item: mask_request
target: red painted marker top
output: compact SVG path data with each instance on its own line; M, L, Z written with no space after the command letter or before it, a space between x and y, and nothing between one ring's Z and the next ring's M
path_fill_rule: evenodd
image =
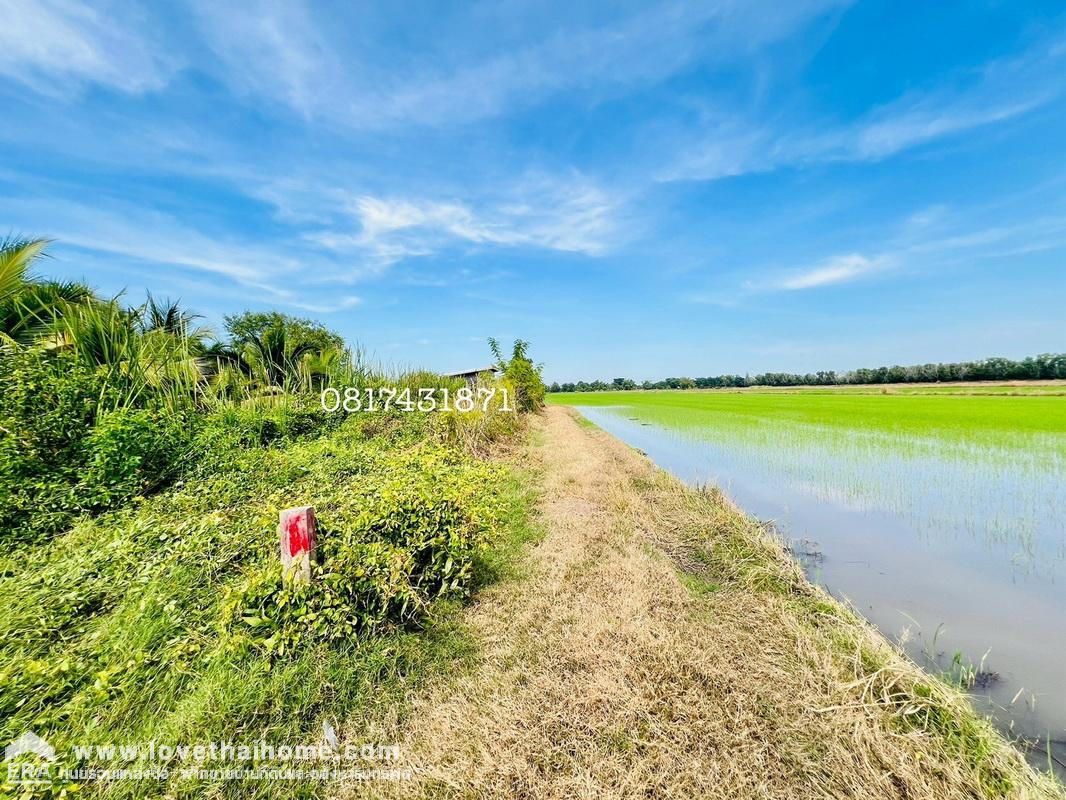
M295 557L306 551L310 551L311 547L306 514L299 514L289 518L287 526L289 553L291 557Z
M314 508L310 506L302 506L281 511L278 528L282 571L286 578L305 583L310 580L311 573L310 564L314 560L317 541L316 521Z

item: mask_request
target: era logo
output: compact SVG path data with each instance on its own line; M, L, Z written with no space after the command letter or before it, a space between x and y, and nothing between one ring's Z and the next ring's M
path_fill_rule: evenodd
M51 763L55 758L55 749L46 741L29 730L5 748L6 775L8 784L30 785L35 784L47 784L51 782ZM25 756L37 756L32 760L21 758Z

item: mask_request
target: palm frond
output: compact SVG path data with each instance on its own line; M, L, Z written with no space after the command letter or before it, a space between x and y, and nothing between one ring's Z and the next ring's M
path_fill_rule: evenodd
M0 303L22 290L25 283L31 280L30 268L35 261L44 255L44 251L50 240L42 238L8 237L0 241Z

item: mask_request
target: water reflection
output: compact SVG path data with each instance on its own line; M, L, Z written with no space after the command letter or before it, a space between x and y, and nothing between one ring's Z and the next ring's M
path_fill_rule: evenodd
M689 483L715 482L749 513L774 521L801 557L806 552L809 576L836 595L845 598L922 663L947 669L955 656L988 672L990 683L974 692L976 704L1016 735L1038 740L1043 753L1030 755L1036 765L1048 768L1047 741L1061 773L1066 766L1066 633L1066 437L1058 435L999 436L967 441L861 428L733 419L726 415L706 413L695 426L689 417L677 425L655 408L581 407L581 413Z

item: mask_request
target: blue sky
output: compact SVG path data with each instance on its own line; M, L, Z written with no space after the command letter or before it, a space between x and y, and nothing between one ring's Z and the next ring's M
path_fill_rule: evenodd
M320 319L385 362L451 370L486 362L485 337L530 339L549 379L677 376L772 370L798 371L1066 350L1066 16L1061 2L889 2L489 3L76 3L63 0L0 0L0 98L10 113L0 131L0 230L55 238L47 274L85 279L103 292L178 297L216 328L225 312L269 308Z

